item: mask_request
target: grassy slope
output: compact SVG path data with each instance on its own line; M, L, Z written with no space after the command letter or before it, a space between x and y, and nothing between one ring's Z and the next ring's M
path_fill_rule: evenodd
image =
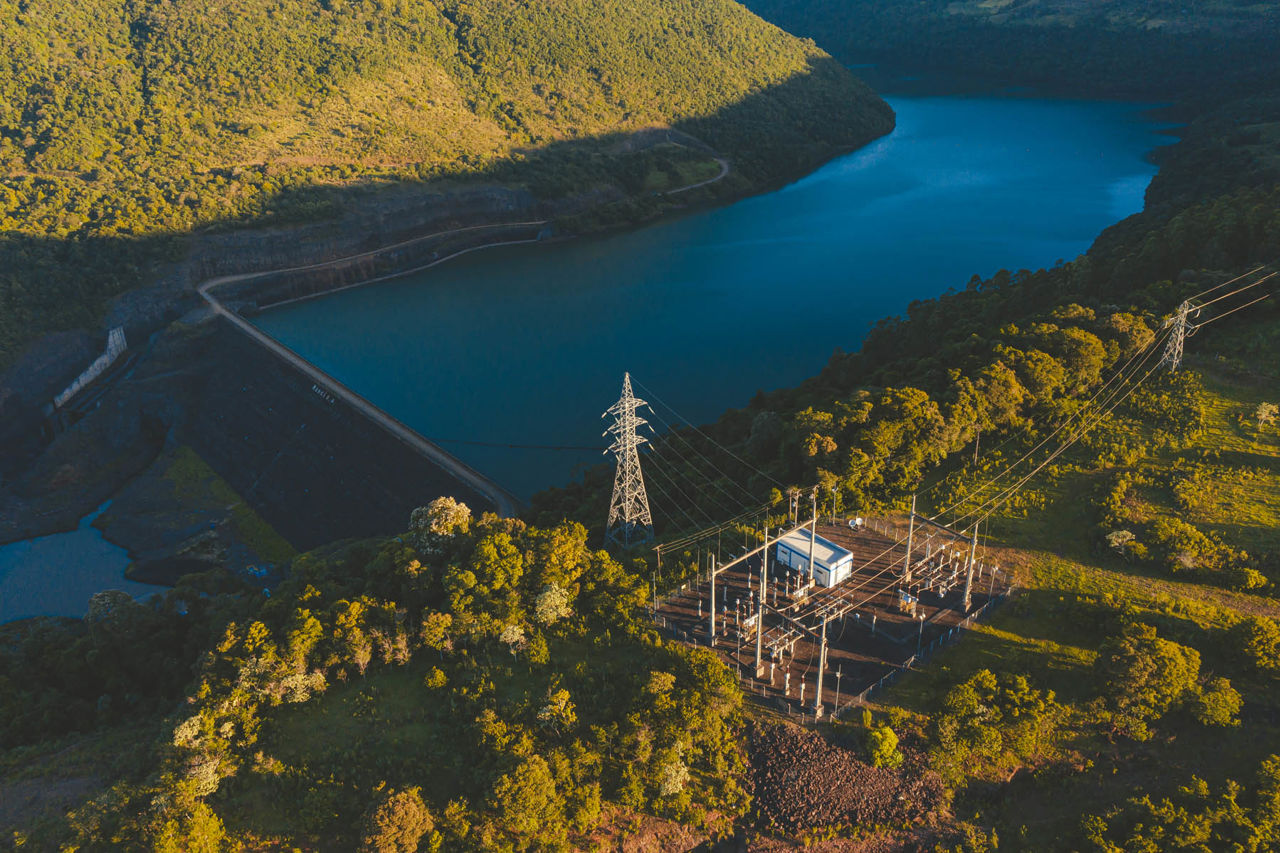
M1217 633L1247 614L1280 617L1280 604L1272 594L1247 594L1137 566L1097 551L1097 482L1109 469L1091 466L1081 456L1079 467L1069 467L1043 487L1044 507L994 524L997 562L1014 567L1024 588L1021 597L918 673L899 682L878 700L918 716L933 713L950 687L980 669L1028 674L1036 684L1052 689L1072 708L1073 720L1059 763L995 787L988 770L973 775L957 804L957 816L997 828L1002 841L1014 841L1016 849L1073 849L1081 816L1100 813L1140 790L1163 796L1197 775L1217 785L1227 778L1249 781L1261 757L1280 750L1280 700L1271 681L1241 670L1223 646ZM1246 323L1228 332L1195 339L1195 350L1222 355L1193 357L1188 368L1202 377L1207 418L1203 434L1179 452L1159 451L1131 466L1151 474L1203 459L1212 461L1212 483L1203 505L1190 514L1180 510L1169 493L1146 494L1151 516L1181 517L1255 553L1280 548L1280 431L1258 431L1237 419L1276 395L1275 364L1280 363L1280 329L1264 323ZM1128 606L1160 628L1161 634L1200 649L1206 672L1228 676L1245 697L1242 726L1208 730L1178 715L1158 725L1159 737L1134 749L1111 745L1086 721L1098 688L1090 667L1119 607ZM1246 351L1263 372L1251 374L1237 370L1239 352ZM1121 428L1150 434L1150 426L1134 419Z
M129 514L141 513L155 516L154 524L161 529L202 528L206 522L225 520L231 522L233 540L244 543L261 561L282 564L297 554L296 550L190 447L183 445L163 453L149 470L146 482L140 485L135 481L134 487L144 494L136 501L110 506L98 520L97 526L107 531L117 521L130 522Z
M29 747L17 748L0 754L0 841L14 843L20 850L25 843L32 849L50 849L57 846L51 839L63 832L68 812L90 797L100 795L117 783L142 778L151 767L157 742L165 739L169 732L161 719L149 717L137 722L51 740Z
M742 192L887 131L892 115L875 95L813 46L762 21L731 0L568 1L554 5L438 0L431 2L308 3L298 0L19 2L0 0L0 346L0 366L36 331L91 322L106 297L139 283L151 263L179 247L164 239L221 221L324 216L336 200L305 189L448 177L490 178L560 193L608 181L624 157L608 136L647 127L678 125L734 158Z

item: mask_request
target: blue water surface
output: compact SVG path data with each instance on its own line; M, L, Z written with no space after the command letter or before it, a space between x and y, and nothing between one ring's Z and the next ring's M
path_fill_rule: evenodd
M676 411L696 422L707 422L761 390L790 386L820 371L835 348L856 349L872 322L966 282L974 274L1048 266L1080 255L1104 227L1143 208L1143 194L1155 170L1146 155L1169 140L1141 105L1001 97L891 97L898 119L896 132L775 192L609 237L481 251L414 276L268 311L255 320L259 326L411 426L522 496L568 480L584 466L602 460L600 452L483 447L453 440L603 448L601 412L616 399L624 369ZM653 419L659 430L675 416L660 408Z
M110 506L108 502L80 521L76 530L22 541L0 546L0 623L31 616L55 616L84 617L93 594L110 589L124 591L136 598L144 598L153 593L164 592L163 587L126 580L123 573L131 561L128 552L105 539L92 522Z

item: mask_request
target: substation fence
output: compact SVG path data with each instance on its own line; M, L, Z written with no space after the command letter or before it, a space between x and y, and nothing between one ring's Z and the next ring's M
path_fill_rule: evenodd
M1017 586L1011 586L993 598L910 657L860 692L836 699L839 704L829 712L830 719L839 720L851 710L862 707L879 692L894 684L901 675L928 661L939 651L956 643L979 621L1017 592ZM751 680L744 681L744 690L760 697L763 702L786 714L788 718L800 722L814 722L812 710L801 709L793 699L779 695L776 687ZM694 634L674 624L659 614L654 621L667 637L694 645L705 645L706 639L701 633Z
M841 705L831 712L832 719L838 719L852 708L864 706L870 698L880 691L892 685L902 673L912 670L916 665L925 663L939 651L959 641L972 626L1017 591L1017 586L1011 586L985 603L978 609L923 648L920 652L904 661L898 669L891 670L873 684L851 697L849 702Z

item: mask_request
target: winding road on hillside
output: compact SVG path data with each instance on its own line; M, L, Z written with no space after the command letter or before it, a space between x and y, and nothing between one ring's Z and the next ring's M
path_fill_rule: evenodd
M709 179L705 180L672 190L665 192L664 195L673 195L682 193L718 182L727 176L730 170L730 165L727 160L719 156L713 157L720 166L720 172L715 176Z

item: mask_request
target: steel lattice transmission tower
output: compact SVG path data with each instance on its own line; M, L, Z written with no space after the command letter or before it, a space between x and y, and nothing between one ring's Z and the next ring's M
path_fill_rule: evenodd
M601 416L613 416L615 420L604 434L613 436L613 442L606 452L612 452L618 460L605 540L625 547L650 541L653 537L653 526L639 459L639 446L647 440L637 434L637 428L648 423L637 414L638 407L648 404L633 395L629 373L625 373L620 399Z
M1161 366L1167 366L1170 372L1175 372L1180 366L1183 355L1185 338L1194 330L1189 322L1189 318L1198 314L1199 310L1189 301L1184 301L1179 306L1174 315L1165 324L1171 326L1173 330L1167 342L1165 351L1161 361Z

